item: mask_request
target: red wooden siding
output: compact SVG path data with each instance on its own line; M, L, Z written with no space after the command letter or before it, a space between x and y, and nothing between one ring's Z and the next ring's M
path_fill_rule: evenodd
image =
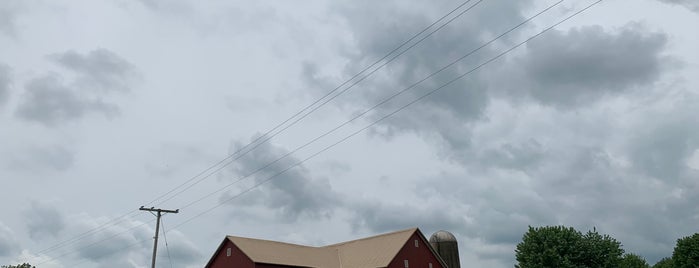
M230 241L226 239L224 244L219 250L213 258L213 262L206 268L256 268L255 263L249 258L236 246ZM231 256L227 256L227 249L231 247Z
M433 254L429 247L429 243L416 232L415 232L401 249L389 265L388 268L405 268L405 260L408 260L409 268L429 268L429 263L432 263L432 268L443 268L438 259ZM415 240L418 240L418 247L415 247Z

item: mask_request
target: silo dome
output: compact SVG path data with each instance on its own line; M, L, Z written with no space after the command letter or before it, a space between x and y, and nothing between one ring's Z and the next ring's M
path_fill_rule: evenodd
M455 242L457 241L454 235L448 231L440 230L432 235L429 240L430 243L447 242Z
M432 247L445 263L449 268L460 268L460 263L458 249L458 245L456 237L451 233L447 231L442 230L435 233L430 237L429 242Z

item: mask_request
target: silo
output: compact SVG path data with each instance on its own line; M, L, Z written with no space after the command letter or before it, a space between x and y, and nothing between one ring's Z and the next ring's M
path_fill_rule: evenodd
M447 231L442 230L435 233L430 237L429 241L434 250L437 252L444 261L447 264L448 268L460 268L460 264L457 241L454 235Z

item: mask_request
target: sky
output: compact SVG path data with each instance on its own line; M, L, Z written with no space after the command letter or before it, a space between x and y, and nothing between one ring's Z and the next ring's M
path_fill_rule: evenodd
M650 264L671 255L676 239L699 232L699 67L699 40L694 25L699 25L699 5L694 0L606 0L559 24L561 20L595 2L591 1L509 0L477 0L413 1L251 1L121 0L93 1L4 0L0 2L0 159L0 265L29 262L41 268L76 267L149 267L156 218L139 206L181 210L163 217L157 267L203 267L226 234L319 246L417 226L428 237L437 230L449 230L458 238L462 267L514 267L515 247L530 226L563 225L586 231L594 228L619 240L625 251L643 256Z

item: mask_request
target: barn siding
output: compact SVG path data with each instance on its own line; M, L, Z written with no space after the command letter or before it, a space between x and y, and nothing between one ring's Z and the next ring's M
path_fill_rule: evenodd
M429 263L432 263L432 268L444 268L439 261L428 247L430 246L428 242L421 237L416 231L401 249L388 266L388 268L404 268L404 261L408 259L409 268L429 268ZM418 239L418 247L415 247L414 241Z
M254 268L256 267L252 260L248 257L236 246L230 241L226 239L223 246L219 250L216 254L211 263L207 268ZM227 256L227 248L231 248L231 256Z

